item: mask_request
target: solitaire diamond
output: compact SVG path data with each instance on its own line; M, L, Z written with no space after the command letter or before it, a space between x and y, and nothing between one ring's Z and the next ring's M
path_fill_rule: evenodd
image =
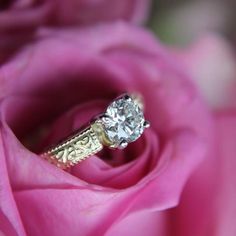
M127 95L123 95L111 103L108 107L104 115L101 120L103 124L106 135L109 140L112 144L111 147L116 147L123 148L127 146L127 144L134 141L140 137L144 130L149 125L147 121L145 121L143 112L138 103L134 99Z

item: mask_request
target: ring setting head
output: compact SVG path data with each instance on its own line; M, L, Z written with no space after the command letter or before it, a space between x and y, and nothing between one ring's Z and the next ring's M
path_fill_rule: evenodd
M131 96L126 94L120 96L111 103L107 108L105 112L97 121L102 127L105 138L105 142L103 138L103 143L108 146L112 148L116 148L123 149L127 147L128 143L134 142L136 140L141 136L145 129L149 127L150 123L145 120L142 108L141 108L139 103Z

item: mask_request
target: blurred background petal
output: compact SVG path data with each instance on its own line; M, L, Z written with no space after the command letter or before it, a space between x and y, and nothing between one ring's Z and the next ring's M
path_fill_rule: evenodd
M227 1L213 0L193 0L189 1L183 0L177 0L172 2L163 0L154 0L152 11L152 17L149 23L150 26L163 41L173 44L184 45L199 37L207 32L219 32L228 36L232 38L235 33L235 28L231 26L234 25L235 16L234 11L236 5L235 1L225 0Z
M174 54L178 59L182 60L185 67L191 75L202 94L205 99L212 108L216 109L227 108L231 108L236 107L236 59L233 46L229 42L228 40L217 34L207 34L189 46L184 49L179 50L174 50Z

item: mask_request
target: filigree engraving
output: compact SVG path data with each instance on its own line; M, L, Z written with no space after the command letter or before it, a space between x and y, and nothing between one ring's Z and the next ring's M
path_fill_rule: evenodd
M45 157L58 166L64 168L74 165L101 150L103 147L99 140L99 139L91 127L89 127L77 135L60 144L51 150L44 154L44 158Z

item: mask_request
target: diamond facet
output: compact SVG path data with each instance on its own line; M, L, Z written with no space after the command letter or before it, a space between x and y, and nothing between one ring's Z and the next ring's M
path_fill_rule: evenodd
M145 121L144 117L143 112L136 101L132 98L127 95L124 95L111 103L108 107L106 111L104 116L102 117L102 121L106 135L114 147L121 147L122 149L122 144L129 143L134 141L140 137L143 132L145 128Z

